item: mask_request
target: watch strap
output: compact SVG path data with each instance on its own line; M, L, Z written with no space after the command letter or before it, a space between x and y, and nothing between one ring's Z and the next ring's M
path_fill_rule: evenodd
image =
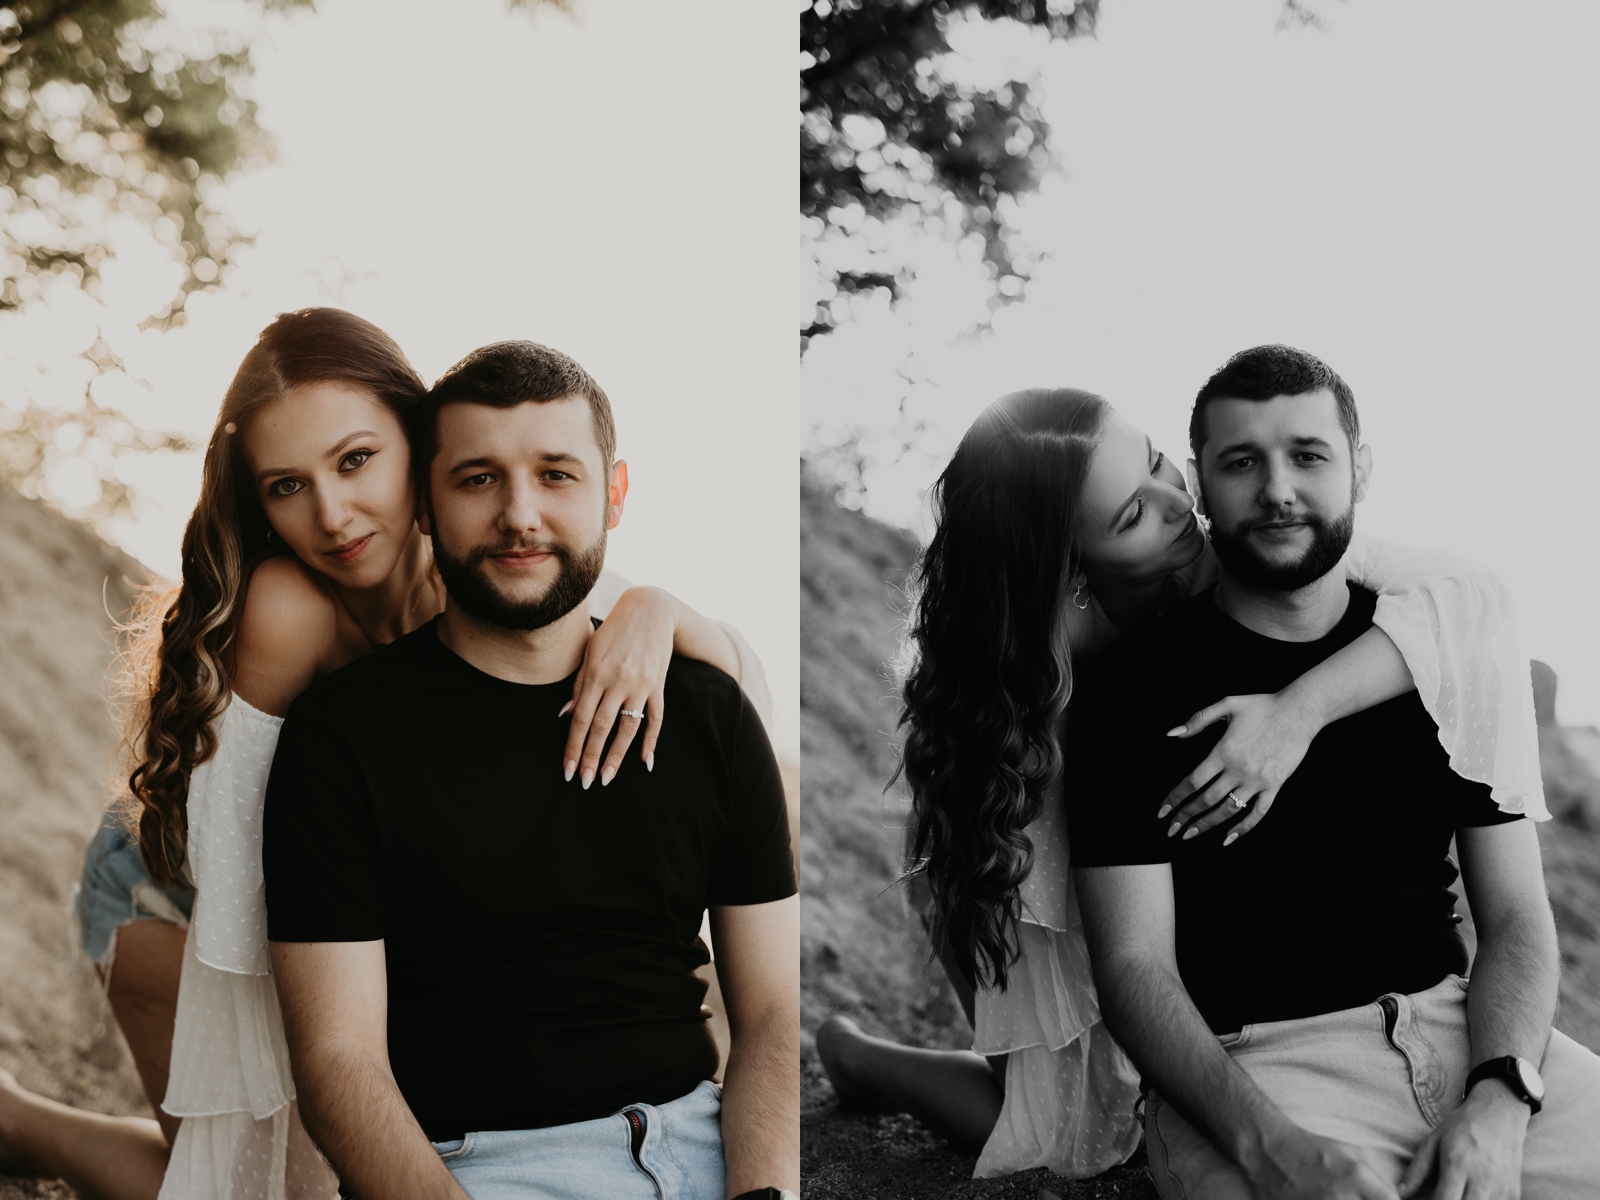
M1542 1107L1542 1098L1536 1097L1529 1092L1522 1079L1519 1067L1519 1060L1515 1055L1487 1060L1471 1070L1467 1079L1463 1095L1469 1094L1475 1085L1485 1079L1491 1078L1500 1080L1521 1100L1528 1105L1532 1114L1537 1114Z

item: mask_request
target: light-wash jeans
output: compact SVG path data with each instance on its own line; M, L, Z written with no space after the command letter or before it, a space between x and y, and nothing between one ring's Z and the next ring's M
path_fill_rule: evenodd
M1298 1020L1250 1025L1221 1040L1227 1051L1286 1115L1308 1131L1361 1149L1378 1172L1396 1183L1420 1142L1461 1102L1470 1065L1465 979L1452 975L1431 989L1411 995L1391 994L1368 1006ZM1600 1057L1555 1031L1540 1069L1547 1091L1543 1110L1531 1119L1523 1150L1522 1200L1560 1200L1600 1194ZM1146 1144L1151 1175L1163 1200L1250 1200L1254 1195L1239 1169L1153 1091L1146 1099Z
M474 1200L724 1200L725 1170L720 1118L721 1098L718 1086L707 1080L683 1097L660 1106L634 1104L606 1118L537 1129L469 1133L463 1140L433 1144L453 1175Z

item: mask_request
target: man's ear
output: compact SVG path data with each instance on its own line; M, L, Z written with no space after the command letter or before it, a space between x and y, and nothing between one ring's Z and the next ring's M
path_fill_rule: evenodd
M1209 515L1205 511L1203 496L1200 485L1200 479L1197 461L1191 458L1186 462L1186 474L1187 482L1190 493L1193 498L1197 515L1205 517Z
M1369 488L1372 465L1370 446L1364 443L1355 452L1353 464L1354 488L1354 502L1359 503L1365 499Z
M614 464L609 486L608 505L608 517L607 530L614 529L619 525L628 489L628 469L626 461L618 459Z
M432 536L431 518L429 498L422 490L418 488L416 506L416 522L421 533L425 536Z

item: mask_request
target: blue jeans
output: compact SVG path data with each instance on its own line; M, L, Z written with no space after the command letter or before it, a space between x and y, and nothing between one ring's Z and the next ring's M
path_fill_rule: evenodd
M82 881L75 891L74 905L79 922L82 948L93 962L107 968L115 948L115 934L123 925L135 920L158 918L184 927L191 917L195 891L190 888L161 888L150 879L139 849L115 815L108 811L85 851Z
M609 1117L538 1129L467 1133L465 1139L433 1144L453 1175L474 1200L724 1200L725 1170L720 1122L721 1094L716 1084L706 1080L686 1095L661 1106L636 1103Z

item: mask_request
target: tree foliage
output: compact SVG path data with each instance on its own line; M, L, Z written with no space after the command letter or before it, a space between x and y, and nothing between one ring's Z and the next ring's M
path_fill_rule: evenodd
M1016 21L1062 39L1091 33L1100 0L818 0L801 12L801 213L815 242L837 237L865 222L903 220L934 225L948 238L981 240L981 253L995 281L993 305L1020 296L1030 266L1013 254L1007 203L1033 188L1051 164L1047 123L1031 100L1028 81L1015 79L989 90L948 76L941 68L951 49L947 34L953 17ZM880 253L824 268L828 278L815 313L801 320L803 339L831 329L839 317L828 290L846 294L883 288L896 297L908 279L907 270Z
M0 8L0 317L28 308L56 277L66 276L97 299L102 266L114 255L120 222L142 226L170 252L178 282L170 298L145 323L162 329L183 323L185 300L194 290L220 287L249 239L206 201L211 189L243 167L269 158L271 142L259 127L247 86L253 68L244 35L183 28L167 20L155 0L17 0ZM102 337L78 355L83 392L77 405L8 402L0 406L0 473L27 494L54 497L46 480L70 460L87 471L92 502L79 506L79 515L104 521L129 510L131 491L116 471L116 459L127 453L191 448L179 434L142 430L115 408L96 401L93 383L125 367ZM253 0L263 11L310 7L314 0Z
M183 269L182 281L170 302L151 317L158 324L180 323L185 297L196 289L215 286L225 277L246 237L204 201L211 188L243 166L271 153L245 86L252 71L248 46L240 36L180 28L165 20L156 0L20 0L0 9L0 309L17 309L39 294L42 275L69 272L93 295L117 217L129 217L149 228ZM308 8L313 0L255 0L264 9Z

